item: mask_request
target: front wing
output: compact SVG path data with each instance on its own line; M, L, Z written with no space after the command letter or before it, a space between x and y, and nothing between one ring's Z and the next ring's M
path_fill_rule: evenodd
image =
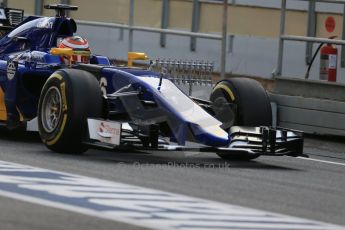
M133 130L129 124L112 121L102 121L88 118L89 134L84 143L91 146L112 149L121 149L141 151L156 151L172 151L205 152L214 152L223 154L234 154L253 155L257 156L264 155L280 156L285 155L297 157L298 156L305 156L303 153L303 145L304 141L302 132L283 128L261 127L249 127L235 126L231 128L229 132L230 140L229 146L223 147L215 147L195 144L183 146L177 145L165 138L155 134L158 138L157 145L153 146L148 143L150 142L145 143L145 140L149 140L153 137L143 135ZM99 129L95 128L95 124L102 124L103 128ZM111 141L116 139L116 142ZM109 128L104 129L105 126Z

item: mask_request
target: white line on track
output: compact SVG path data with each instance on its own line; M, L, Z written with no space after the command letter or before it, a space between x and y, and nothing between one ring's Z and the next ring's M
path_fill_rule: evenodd
M178 230L191 229L195 230L208 229L214 229L279 230L326 230L345 229L344 227L307 219L300 218L254 209L211 201L173 193L126 184L60 172L8 162L0 161L0 195L29 202L61 209L115 221L123 222L128 224L156 229Z
M306 160L318 162L330 164L336 165L345 166L345 163L335 162L331 161L323 160L312 158L301 157L297 157L297 158Z

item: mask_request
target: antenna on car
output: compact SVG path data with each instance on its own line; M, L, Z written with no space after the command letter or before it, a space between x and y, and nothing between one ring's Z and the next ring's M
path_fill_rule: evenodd
M44 8L47 9L54 9L56 12L56 17L67 17L66 11L76 11L78 10L78 6L75 6L63 4L54 4L50 5L45 5Z

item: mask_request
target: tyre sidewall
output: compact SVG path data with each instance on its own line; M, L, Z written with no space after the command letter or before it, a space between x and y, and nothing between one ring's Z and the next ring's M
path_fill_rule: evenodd
M42 104L44 99L47 95L46 94L51 87L56 87L59 91L61 96L62 108L62 114L59 119L57 127L51 132L46 132L43 126L42 122L38 122L39 130L42 141L48 146L52 146L59 142L62 137L62 132L63 134L69 117L68 111L68 107L66 91L66 83L61 73L54 73L47 81L42 90L38 108L39 108L38 113L38 120L41 120L43 115L42 109Z

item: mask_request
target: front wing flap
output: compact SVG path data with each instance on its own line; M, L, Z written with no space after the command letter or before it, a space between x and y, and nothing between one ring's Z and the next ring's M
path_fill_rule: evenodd
M283 128L261 127L247 127L235 126L230 129L229 136L230 134L230 144L228 148L219 148L224 151L229 150L233 150L246 152L254 154L263 155L280 155L299 156L303 155L303 146L304 142L303 133L299 131L288 129Z

